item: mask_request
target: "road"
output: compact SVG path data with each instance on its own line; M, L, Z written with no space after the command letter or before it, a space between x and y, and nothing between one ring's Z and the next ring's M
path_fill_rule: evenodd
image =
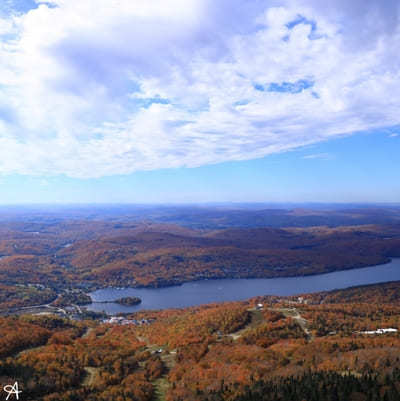
M51 305L55 302L63 295L61 294L57 294L57 297L52 302L45 304L35 305L22 307L12 308L5 311L3 312L13 314L11 313L16 313L27 310L38 309L48 309L52 312L56 312L61 313L66 316L68 316L67 312L64 308ZM76 304L71 304L70 306L75 308L78 314L82 314L83 312L80 306Z
M270 308L270 310L272 310L280 312L286 317L291 317L299 326L304 332L306 336L309 341L314 341L314 337L310 331L308 329L307 324L307 320L302 317L296 308Z

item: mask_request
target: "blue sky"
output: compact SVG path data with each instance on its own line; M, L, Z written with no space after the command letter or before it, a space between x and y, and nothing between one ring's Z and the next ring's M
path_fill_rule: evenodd
M400 171L400 54L399 2L395 0L339 0L322 2L315 0L215 0L120 0L114 4L108 0L75 0L63 1L5 0L0 6L0 204L20 203L161 202L400 202L400 187L397 177Z
M232 162L194 168L166 169L93 179L76 179L65 177L35 177L11 175L0 180L0 190L2 194L2 203L84 203L98 202L125 203L160 203L164 202L181 203L212 202L328 202L398 202L400 198L400 188L398 184L400 135L395 137L391 133L378 131L373 133L364 133L346 137L288 152L250 161Z

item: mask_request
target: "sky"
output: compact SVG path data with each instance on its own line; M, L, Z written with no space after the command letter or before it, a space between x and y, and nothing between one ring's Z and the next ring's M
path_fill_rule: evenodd
M400 24L400 2L396 0L218 0L2 0L0 7L0 204L29 203L92 203L295 202L400 202Z

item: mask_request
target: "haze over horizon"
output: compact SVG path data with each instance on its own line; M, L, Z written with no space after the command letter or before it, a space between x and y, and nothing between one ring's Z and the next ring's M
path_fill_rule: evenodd
M400 199L399 173L400 169L400 23L400 3L396 0L319 1L313 0L251 0L245 3L238 0L149 0L145 2L137 0L6 0L0 7L0 204L141 203L267 202L278 203L397 203Z

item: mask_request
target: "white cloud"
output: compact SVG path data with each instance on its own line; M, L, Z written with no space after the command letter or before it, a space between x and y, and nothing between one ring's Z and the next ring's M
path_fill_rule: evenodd
M328 160L332 159L332 155L328 153L318 153L316 154L311 154L303 156L303 159L313 159Z
M0 117L0 174L16 173L38 175L64 174L74 177L97 177L143 170L186 166L191 167L226 161L251 159L308 145L340 135L400 124L400 73L398 3L388 1L383 8L378 1L355 2L351 8L331 6L329 14L315 1L264 2L255 0L244 6L240 0L147 0L54 0L52 9L43 3L35 10L0 21ZM367 45L359 37L361 21L374 35L366 34ZM358 30L352 28L354 15L359 15ZM376 16L388 20L387 24L373 22ZM275 83L279 90L267 91L270 83ZM307 86L293 85L305 81ZM299 21L288 28L287 23Z

